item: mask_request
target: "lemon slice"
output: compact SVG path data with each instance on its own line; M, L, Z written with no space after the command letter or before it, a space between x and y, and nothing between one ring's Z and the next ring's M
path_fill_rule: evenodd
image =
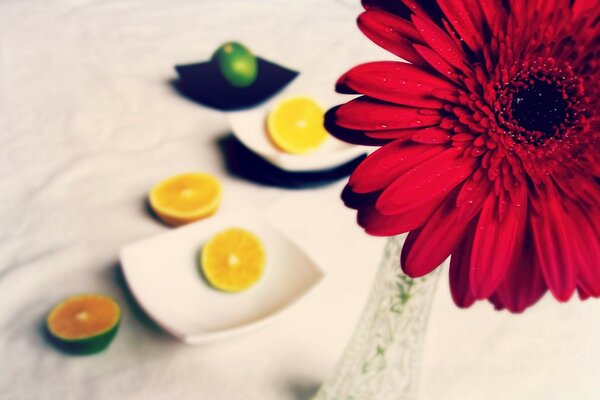
M77 354L90 354L99 352L108 346L116 334L119 325L121 314L119 305L110 297L92 294L84 294L68 298L54 307L49 314L46 321L46 326L49 337L56 346L67 352Z
M204 246L201 253L200 260L202 271L208 282L217 289L228 292L240 292L254 285L263 274L266 261L266 255L265 250L259 238L252 233L242 228L229 228L213 236Z
M160 219L169 225L177 226L198 220L211 215L216 211L220 204L221 198L221 186L218 180L211 175L203 173L186 173L169 178L161 182L152 189L149 194L149 202L151 207Z
M283 100L277 104L267 117L267 127L269 135L274 144L280 149L288 153L295 154L305 154L315 150L327 139L328 134L324 127L324 110L312 99L308 97L302 96L300 97L294 97Z

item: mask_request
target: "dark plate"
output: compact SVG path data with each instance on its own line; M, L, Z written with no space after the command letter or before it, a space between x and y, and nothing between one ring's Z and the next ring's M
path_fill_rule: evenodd
M187 97L203 105L224 111L237 110L254 106L266 100L283 88L297 76L298 72L286 68L261 58L257 56L258 68L257 80L247 88L237 88L229 84L222 75L217 65L211 61L193 64L174 66L180 79L173 83L177 90Z

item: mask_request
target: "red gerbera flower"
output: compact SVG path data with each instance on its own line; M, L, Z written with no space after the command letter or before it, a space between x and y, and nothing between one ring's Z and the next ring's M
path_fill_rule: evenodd
M408 62L372 62L355 67L338 79L338 91L363 95L327 112L326 125L333 134L355 144L383 145L360 164L351 177L343 195L346 204L358 210L358 222L369 234L388 236L410 231L402 252L402 267L409 276L417 277L429 273L451 254L450 283L455 304L466 308L479 299L489 299L497 308L520 312L537 301L549 289L558 300L567 301L577 289L580 298L600 297L600 137L599 100L600 8L595 0L368 0L358 22L360 29L373 41Z

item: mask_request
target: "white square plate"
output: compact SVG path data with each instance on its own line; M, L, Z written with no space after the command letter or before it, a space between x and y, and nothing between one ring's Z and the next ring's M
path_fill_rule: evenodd
M250 211L230 216L215 216L127 246L121 250L120 257L124 276L133 295L140 305L160 326L180 340L192 344L202 343L242 333L260 326L273 319L297 301L322 279L323 274L316 264L305 252L262 217L255 212ZM205 281L198 266L198 256L202 246L213 234L230 227L241 227L249 230L261 238L266 249L267 259L264 275L256 285L240 293L224 293L210 287Z
M372 150L368 147L348 144L330 136L320 148L308 154L299 155L286 153L278 149L271 141L266 130L266 121L268 114L273 107L284 98L299 96L308 96L314 99L326 109L335 105L348 101L348 97L334 94L329 85L319 85L318 82L313 82L303 73L281 92L261 105L253 108L228 113L229 124L236 138L256 154L277 167L284 170L297 172L326 170L340 166Z

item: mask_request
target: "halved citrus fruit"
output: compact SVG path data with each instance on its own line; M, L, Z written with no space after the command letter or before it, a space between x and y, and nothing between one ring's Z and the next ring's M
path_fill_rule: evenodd
M46 322L47 333L51 341L61 349L67 352L77 354L89 354L96 353L106 348L114 338L119 326L121 315L121 311L117 302L111 298L103 295L91 294L83 294L71 297L61 302L53 308L47 317Z
M263 274L266 261L266 252L260 239L252 233L242 228L229 228L213 236L204 246L201 252L200 261L202 271L206 279L213 287L226 292L237 292L245 290L255 284Z
M218 180L214 176L204 173L187 173L175 176L161 182L152 189L149 194L149 203L153 210L161 220L169 225L177 226L198 220L211 215L218 209L221 199L221 186Z
M285 99L278 103L268 115L267 120L267 128L270 138L276 146L287 153L296 154L306 154L318 148L328 138L328 133L324 127L324 111L319 104L309 97L302 96Z

